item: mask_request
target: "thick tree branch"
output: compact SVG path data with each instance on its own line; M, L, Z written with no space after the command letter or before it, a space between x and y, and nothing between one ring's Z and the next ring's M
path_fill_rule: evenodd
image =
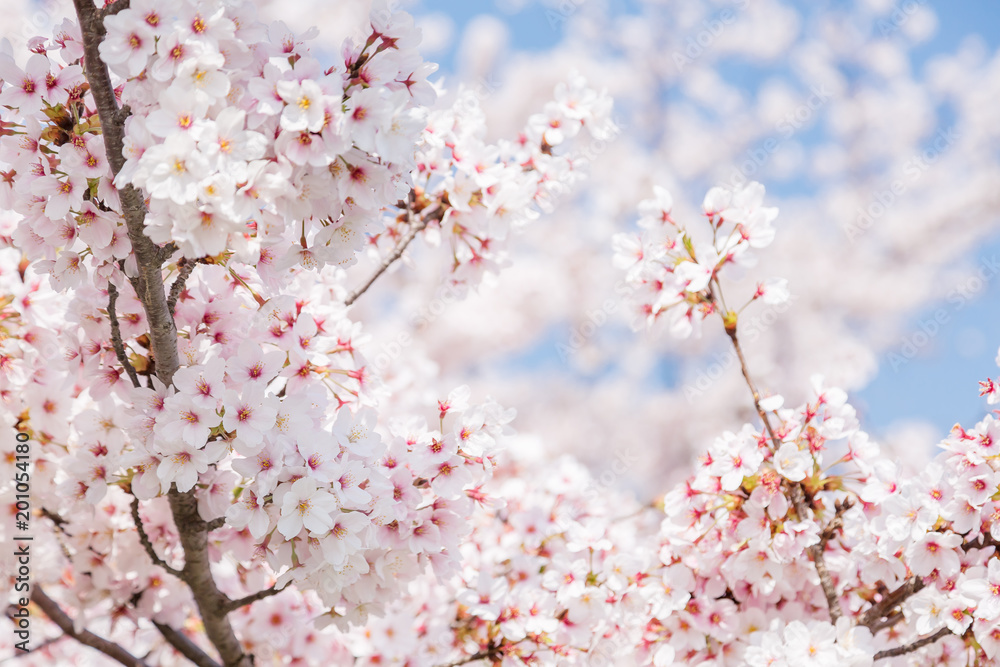
M142 544L146 552L154 563L172 575L179 577L180 572L168 564L156 554L155 550L144 528L139 512L139 499L133 496L131 504L131 514Z
M99 651L127 667L148 667L143 660L132 655L122 647L99 636L87 630L76 632L74 628L74 622L60 607L55 601L48 597L40 586L34 584L31 596L31 600L68 636L73 638L83 644Z
M119 362L123 367L131 380L134 387L140 387L140 383L138 377L125 352L120 330L120 326L117 316L115 306L118 295L117 287L109 281L108 286L108 313L111 326L111 332L112 344Z
M903 655L917 650L929 644L933 643L939 639L953 633L946 627L944 627L931 635L924 637L906 645L886 650L880 651L873 656L875 661L892 657Z
M144 308L150 329L150 342L157 378L169 387L179 364L176 327L167 302L161 266L173 249L157 247L144 232L146 209L143 195L129 184L117 190L138 270L130 280ZM229 601L219 590L212 576L208 553L206 524L199 515L194 493L183 494L171 489L168 499L184 551L185 566L179 574L192 592L208 638L217 649L226 667L252 667L252 658L244 653L224 610ZM104 32L103 21L104 12L98 10L91 0L73 0L78 17L83 41L85 74L98 111L106 154L114 176L119 173L125 162L123 154L124 123L129 111L119 109L107 67L100 58L99 47Z
M196 265L196 262L183 259L178 264L179 273L177 277L172 284L167 302L170 315L174 316L177 302L184 289L186 282Z
M166 385L170 385L173 374L179 366L176 329L168 308L161 272L161 250L144 234L145 203L141 194L128 184L118 190L130 241L137 261L138 275L130 279L144 307L149 325L152 350L155 359L157 376ZM99 47L104 32L102 12L98 10L91 0L73 0L80 24L85 54L84 58L85 74L98 111L106 154L114 175L118 174L124 164L124 116L118 106L108 69L100 58Z
M209 656L189 638L182 633L170 626L153 621L155 626L167 642L171 644L175 649L198 667L220 667L218 663Z
M244 653L227 617L227 608L232 602L218 588L211 572L207 540L207 523L200 517L195 496L190 493L181 493L172 488L168 495L172 512L184 550L185 564L179 575L191 590L200 613L207 636L219 652L226 667L252 667L252 658Z
M283 591L285 589L278 589L274 586L232 601L227 605L226 612L233 611L255 602L275 595Z

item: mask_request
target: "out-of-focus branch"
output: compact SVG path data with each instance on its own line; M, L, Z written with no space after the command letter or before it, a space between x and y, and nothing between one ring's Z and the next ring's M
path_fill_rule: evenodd
M139 535L140 541L145 550L153 562L171 575L179 577L180 572L168 564L156 554L155 550L144 528L139 512L139 499L133 496L131 504L131 514Z
M118 644L107 640L85 629L78 632L74 629L74 622L60 607L57 602L48 597L41 587L33 584L32 588L31 599L65 634L85 645L97 650L127 667L147 667L146 663L141 659L134 656Z
M931 635L924 637L906 645L881 651L875 654L873 659L876 661L883 659L899 656L915 651L929 644L933 643L939 639L952 633L946 626Z
M910 579L893 591L884 596L881 600L866 611L858 620L857 625L866 627L875 632L875 627L882 618L887 616L897 606L924 587L923 581L918 576Z
M182 633L170 626L153 621L155 626L167 642L198 667L220 667L220 665L208 655L190 639Z
M274 586L232 601L227 605L226 612L232 611L266 598L270 597L279 593L285 589L278 589Z
M449 663L440 665L437 667L456 667L480 660L493 658L499 655L500 647L496 647L490 649L478 652L474 654Z

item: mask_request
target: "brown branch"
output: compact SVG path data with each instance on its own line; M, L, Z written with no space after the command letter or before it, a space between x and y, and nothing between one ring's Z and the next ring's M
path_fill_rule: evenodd
M131 380L134 387L136 388L140 387L139 379L134 368L127 357L125 352L120 330L120 326L117 316L115 306L118 295L117 287L109 281L108 286L108 313L111 326L111 334L112 344L119 362L123 367Z
M130 7L130 0L116 0L99 10L100 19L103 25L104 19L109 16L114 15Z
M227 613L258 601L276 595L285 589L278 589L274 586L271 587L232 601L228 604L226 609Z
M906 645L881 651L875 654L873 658L874 661L902 655L915 651L927 645L932 643L945 636L952 633L946 626L931 635L924 637Z
M198 514L194 493L179 493L173 488L168 496L174 521L183 547L185 564L179 575L192 592L208 638L218 651L225 667L252 667L252 658L244 653L224 610L229 600L218 588L212 576L208 551L206 524ZM139 273L130 280L144 308L150 329L150 344L157 377L167 387L179 365L176 327L167 302L161 267L172 246L157 247L144 232L146 209L143 195L129 184L117 190ZM104 33L103 14L90 0L73 0L82 34L85 73L98 113L106 154L114 176L119 173L125 162L123 154L124 124L129 110L119 109L107 67L100 57L99 46Z
M58 636L51 638L32 648L27 652L19 651L10 657L0 660L0 664L11 662L30 655L37 658L37 654L46 648L52 645L68 638L64 633Z
M832 623L836 624L837 620L842 617L842 612L832 577L825 563L824 551L826 542L821 539L820 543L807 548L819 576L820 584L826 598ZM744 378L752 394L755 408L765 427L776 450L780 448L781 444L774 431L765 412L760 405L760 395L750 374L746 360L739 342L734 321L732 325L726 324L725 329L737 354ZM801 483L792 483L790 487L791 500L799 519L803 521L808 520L808 512L804 497L804 491ZM716 289L721 289L716 281Z
M178 263L179 272L177 277L172 284L167 302L170 315L173 317L175 313L176 304L185 286L187 280L198 262L186 260L183 257Z
M133 496L131 504L131 514L139 536L142 545L149 556L154 563L172 575L179 577L181 572L165 562L156 552L144 528L139 512L139 499Z
M219 590L211 572L207 538L207 523L200 517L195 496L190 493L180 493L173 486L168 495L173 516L184 551L185 563L179 576L190 588L200 613L206 634L221 656L226 667L252 667L254 661L243 650L227 617L227 608L232 601Z
M60 607L57 602L48 597L40 586L34 584L30 599L62 630L64 634L75 639L81 643L97 650L127 667L149 667L143 660L132 655L121 646L96 635L85 629L78 632L74 629L74 622Z
M824 552L825 542L808 547L807 551L812 559L819 578L822 589L826 598L832 623L835 624L842 614L834 582L825 562ZM801 483L792 483L790 487L791 498L797 514L801 520L808 520L808 509L805 504L804 495Z
M199 667L220 667L218 663L209 656L188 637L170 626L153 621L153 623L166 641L189 660Z
M873 635L884 629L891 628L896 625L905 618L904 614L901 611L897 610L891 613L882 620L874 624L871 630Z
M422 215L414 222L413 215L413 206L411 201L407 208L407 217L410 227L407 233L397 244L393 250L381 263L377 270L357 289L345 299L345 305L350 306L363 294L367 291L376 280L396 261L401 257L407 247L414 239L419 232L426 228L428 221L428 215ZM411 190L411 200L414 198Z
M495 647L484 651L480 651L474 654L458 660L440 665L437 667L458 667L479 660L492 658L498 655L502 647Z
M145 203L142 195L130 184L118 190L123 213L139 272L135 278L130 278L146 312L157 375L164 384L170 386L173 374L179 366L176 329L168 309L162 281L160 249L144 234ZM78 17L83 41L85 74L97 109L107 158L116 177L125 163L123 154L125 114L118 106L108 69L100 58L99 47L104 32L102 11L98 10L91 0L73 0Z
M881 619L889 614L891 610L924 587L923 579L917 578L911 578L895 590L886 595L861 616L858 620L857 625L866 627L872 630Z

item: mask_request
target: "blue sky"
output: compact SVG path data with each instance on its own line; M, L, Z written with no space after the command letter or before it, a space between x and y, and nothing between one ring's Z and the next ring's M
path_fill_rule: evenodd
M977 382L988 374L996 377L999 372L994 361L1000 341L1000 282L999 274L988 281L968 300L936 303L910 318L904 339L880 357L880 371L875 380L854 398L862 413L863 423L877 433L902 420L922 420L932 424L942 437L956 421L970 427L981 418L987 408L985 400L978 398ZM489 14L506 22L509 29L509 46L515 50L546 50L561 40L561 23L552 20L552 10L539 2L530 2L520 11L503 11L518 0L495 0L487 2L470 2L466 0L424 0L414 14L440 13L449 15L455 26L453 46L469 21L482 14ZM938 27L935 36L912 51L914 66L918 69L935 54L954 52L967 37L976 35L992 50L1000 49L1000 31L989 29L1000 24L1000 4L992 0L968 0L963 2L925 1L937 13ZM902 354L904 341L922 343L921 324L928 330L935 311L944 308L947 321L917 351L912 359ZM1000 253L1000 239L974 252L968 259L970 267ZM441 64L443 74L453 69L454 51L453 47L432 57ZM824 2L807 2L810 7L841 7L847 3L828 0ZM634 2L620 1L610 3L624 13L634 11ZM753 77L753 73L734 70L730 75ZM745 84L750 88L754 82L748 79ZM539 362L534 354L527 357Z

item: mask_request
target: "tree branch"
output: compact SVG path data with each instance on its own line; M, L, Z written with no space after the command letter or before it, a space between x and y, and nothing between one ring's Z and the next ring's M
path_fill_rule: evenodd
M258 601L276 595L285 589L278 589L274 586L271 587L232 601L228 604L226 609L227 613Z
M31 596L31 601L38 605L47 616L62 630L64 634L75 639L81 643L97 650L127 667L149 667L143 660L132 655L121 646L96 635L88 630L75 631L73 621L60 607L55 601L48 597L40 586L34 584Z
M187 260L183 258L178 262L179 274L172 284L167 302L170 315L173 317L175 313L176 304L185 286L187 280L198 262Z
M226 525L226 521L225 517L219 517L208 522L206 528L208 533L219 529Z
M108 286L108 313L111 326L111 332L112 344L119 362L123 367L131 380L134 387L140 387L140 383L138 377L125 352L120 330L120 326L117 316L115 306L118 295L117 287L109 281Z
M105 18L109 16L114 15L130 7L130 0L116 0L110 4L104 6L99 12L102 25Z
M945 636L952 633L946 626L931 635L924 637L906 645L881 651L875 654L873 659L876 661L892 657L903 655L917 650L922 647L932 643Z
M817 571L822 589L826 598L832 623L836 624L837 620L842 617L842 612L832 577L825 563L824 551L826 542L821 540L819 544L811 545L807 550ZM779 449L781 444L774 431L765 412L760 405L760 395L749 372L746 360L739 342L734 321L732 326L726 324L725 330L730 339L737 354L744 378L752 394L755 408L763 422L775 449ZM790 487L791 500L799 519L804 521L808 519L808 512L801 483L792 483ZM720 289L717 283L715 288Z
M376 271L359 288L349 295L344 304L350 306L363 294L367 291L376 280L396 261L401 257L407 247L414 239L419 232L426 228L428 221L428 216L422 215L415 222L413 216L413 205L414 195L411 189L410 202L407 206L407 217L410 227L407 233L397 244L393 250L382 262Z
M452 662L440 665L437 667L458 667L479 660L491 658L498 655L501 647L495 647L484 651L480 651L472 655L457 660Z
M130 279L144 307L150 328L151 345L158 378L169 386L173 375L179 365L176 330L166 302L161 271L161 250L144 234L145 203L142 195L129 184L118 190L128 234L138 266L138 276ZM125 163L123 154L124 138L124 118L118 106L108 69L100 58L99 47L104 32L102 11L98 10L91 0L73 0L80 24L84 50L85 74L99 115L106 155L116 177Z
M821 587L826 598L832 623L836 624L837 620L842 617L842 612L832 577L825 563L824 551L825 541L808 547L807 551L812 559L820 580ZM797 514L801 520L808 520L808 509L805 504L804 495L801 483L793 483L790 488L791 498Z
M232 601L219 590L211 572L207 540L207 524L198 513L197 500L192 493L180 493L173 486L168 494L169 501L185 556L185 564L179 575L191 590L201 616L206 635L219 652L226 667L253 667L252 658L244 653L227 617L227 608Z
M131 504L131 514L139 535L140 541L148 555L155 564L174 576L179 577L181 573L171 566L158 556L144 528L139 512L139 499L133 496Z
M184 568L179 575L192 591L207 637L218 651L226 667L252 667L253 659L245 654L224 611L229 599L221 592L213 579L208 551L208 534L205 523L198 514L197 502L193 493L180 493L172 488L169 494L170 506L184 552ZM177 331L163 287L162 266L170 247L160 249L145 233L146 203L138 190L128 185L118 190L122 211L138 269L137 275L130 279L146 313L146 319L149 323L150 343L157 376L164 385L170 386L180 363L177 347ZM101 123L101 132L112 173L117 176L124 164L124 124L129 112L119 109L108 68L101 59L99 46L104 32L104 12L97 9L92 0L73 0L83 37L84 69Z
M200 667L220 667L218 663L209 656L188 637L170 626L153 621L153 623L167 642L194 664Z
M866 627L875 632L874 628L879 621L888 614L891 610L924 587L922 579L916 577L908 580L894 591L890 592L874 605L859 618L857 625Z

